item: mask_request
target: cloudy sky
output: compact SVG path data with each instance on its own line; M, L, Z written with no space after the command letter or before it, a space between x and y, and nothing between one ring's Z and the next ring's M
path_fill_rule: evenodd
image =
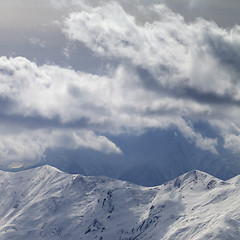
M141 138L141 147L148 145L158 148L158 144L165 147L169 142L161 142L147 133L170 131L179 136L196 149L212 156L220 155L219 149L224 149L235 156L240 154L240 12L240 0L121 0L117 1L99 0L0 0L0 7L0 127L0 166L9 167L27 166L45 162L50 158L49 152L70 162L70 154L65 156L62 152L75 153L95 152L111 161L127 161L129 152L138 152L136 147L131 148L129 144ZM162 152L156 151L153 155L157 159Z

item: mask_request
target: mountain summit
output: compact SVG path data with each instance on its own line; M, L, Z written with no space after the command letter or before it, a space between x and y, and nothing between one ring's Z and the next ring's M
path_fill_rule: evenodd
M240 238L240 202L238 198L240 193L239 182L239 177L226 181L222 181L203 172L197 171L189 172L171 181L156 187L142 187L118 180L114 180L106 177L87 177L80 175L72 175L64 173L50 166L45 166L16 173L0 172L0 240L12 239L23 240L38 239L76 239L87 240L91 239L104 240L120 239L131 240L149 239L156 240L162 239L166 240L175 239L227 239L236 240Z

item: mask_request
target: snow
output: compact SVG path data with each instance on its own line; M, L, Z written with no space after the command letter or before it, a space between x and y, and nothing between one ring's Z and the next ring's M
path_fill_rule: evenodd
M150 239L154 240L195 239L218 239L231 240L240 239L240 176L236 177L227 181L220 180L200 171L192 171L182 175L176 179L156 187L144 187L105 177L87 177L80 175L73 175L64 173L50 166L44 166L16 173L0 172L0 239L24 240L33 239L82 239L113 240L118 239L131 240Z

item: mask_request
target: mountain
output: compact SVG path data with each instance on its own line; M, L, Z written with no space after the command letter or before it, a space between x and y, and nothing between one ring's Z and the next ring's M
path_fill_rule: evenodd
M223 181L201 171L192 171L160 186L154 187L143 187L126 182L105 177L88 177L76 174L66 174L48 165L16 173L0 171L0 240L14 239L23 240L41 239L102 240L149 240L197 239L240 240L240 175L227 181Z

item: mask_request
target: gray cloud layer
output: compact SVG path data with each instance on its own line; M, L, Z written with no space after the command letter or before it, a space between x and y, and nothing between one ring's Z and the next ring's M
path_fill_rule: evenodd
M63 44L60 50L63 58L69 66L63 64L37 63L24 57L0 56L0 100L1 106L0 139L0 156L2 162L41 161L47 148L65 148L69 149L88 148L110 154L124 154L118 146L103 135L124 133L139 134L150 128L167 129L173 127L178 128L182 135L201 149L217 154L218 139L206 137L195 130L193 123L200 120L207 121L224 139L224 147L240 153L240 129L239 114L240 92L239 80L240 46L240 25L228 29L220 28L215 23L200 19L190 23L185 21L181 15L173 12L167 7L154 1L150 2L138 1L134 3L125 1L52 1L62 19L57 16L48 19L47 26L55 21L54 26L62 31ZM77 45L86 50L86 56L79 56L83 59L91 54L93 69L95 63L106 64L101 72L84 70L80 71L71 65L71 56ZM49 49L47 40L33 36L28 39L30 45L37 47L39 52ZM192 1L188 7L196 8L197 1ZM62 10L63 5L67 10Z

